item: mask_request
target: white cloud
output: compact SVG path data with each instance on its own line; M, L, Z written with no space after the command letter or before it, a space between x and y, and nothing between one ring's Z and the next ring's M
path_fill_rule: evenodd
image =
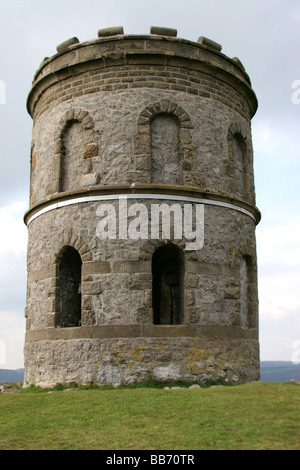
M26 259L27 237L27 229L23 221L23 215L27 207L25 202L20 201L16 201L7 206L0 207L0 218L1 222L0 239L0 337L1 345L5 345L5 364L0 364L1 368L9 368L13 369L23 367L23 349L25 330L25 324L24 311L26 299Z
M299 117L296 121L293 117L281 121L276 118L272 119L272 117L265 117L253 122L253 138L255 154L260 154L264 159L267 157L267 164L273 166L275 165L280 167L289 165L294 159L299 158L300 151L299 148ZM299 106L299 115L300 117L300 104Z
M300 236L300 222L296 218L296 213L294 222L287 220L284 225L282 218L277 216L279 220L275 221L276 213L274 214L274 218L268 225L268 221L261 227L257 228L257 241L260 266L269 266L281 268L276 271L278 275L282 274L282 269L292 269L296 268L300 271L299 261L300 259L300 248L299 244Z
M257 243L260 289L260 303L265 306L265 312L277 314L283 314L287 310L292 311L300 308L300 266L299 262L300 258L300 248L299 244L300 236L300 221L295 218L294 222L287 220L285 225L280 218L277 222L278 226L274 220L267 226L263 226L257 230Z
M16 201L7 206L0 207L0 217L2 229L0 231L0 308L3 309L13 310L19 306L21 302L25 303L26 281L26 260L27 238L27 229L23 221L23 216L26 207L25 202Z
M3 361L3 354L0 358L0 368L11 369L15 369L22 368L24 364L23 359L23 353L25 334L25 323L24 310L15 312L9 311L0 311L0 342L5 352Z
M16 201L8 205L0 208L0 219L1 223L0 238L0 257L9 252L17 255L26 252L27 240L27 229L23 221L23 216L27 208L27 204L23 201Z
M300 341L300 310L296 311L288 311L288 308L284 315L265 315L261 314L260 319L260 340L261 360L280 360L293 361L292 357L295 352L294 348L296 343Z
M261 359L266 360L286 360L290 361L293 353L292 346L293 342L300 339L300 262L300 249L299 245L300 235L300 221L295 217L276 217L276 212L270 211L266 223L257 229L258 258L259 272L259 305L260 327Z

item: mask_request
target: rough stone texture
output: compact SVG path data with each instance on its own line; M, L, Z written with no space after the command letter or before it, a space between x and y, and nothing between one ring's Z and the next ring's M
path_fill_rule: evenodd
M25 382L43 386L48 386L60 383L76 381L84 384L92 382L100 384L110 384L131 383L140 380L154 379L164 381L175 381L180 379L191 381L227 380L232 383L237 383L258 380L259 376L256 363L259 359L259 353L256 341L250 340L226 339L221 341L216 339L182 338L130 338L118 338L114 339L87 339L47 341L26 343L25 347L26 355L26 371Z
M146 89L106 93L101 93L101 101L96 93L74 99L71 105L78 109L88 110L94 124L100 153L91 158L87 158L82 162L82 147L80 147L80 132L86 132L78 122L74 128L74 134L78 143L73 142L74 150L72 169L75 178L68 177L74 182L67 185L80 188L80 182L75 183L77 174L80 168L74 159L81 156L81 173L99 173L101 184L116 184L140 182L151 182L150 153L151 144L150 135L150 123L138 126L136 121L149 103L168 99L168 104L176 103L184 109L190 118L193 128L181 128L179 137L180 141L179 151L182 159L181 179L178 183L225 192L241 197L234 175L233 151L229 149L232 123L236 123L235 127L243 134L247 143L245 171L244 179L247 183L247 192L245 198L251 204L255 203L251 134L249 123L236 112L210 99L192 97L186 93L158 91L155 95L147 87ZM35 162L31 180L31 205L39 201L58 190L60 160L64 166L64 154L55 162L55 142L52 135L57 132L60 121L71 104L59 104L49 111L44 112L34 125L33 135ZM167 173L173 174L175 170L172 165ZM67 140L66 149L70 145Z
M99 203L84 203L55 210L40 216L30 223L29 228L30 243L28 250L28 268L31 274L28 281L27 325L29 330L34 329L55 328L55 299L59 278L46 267L55 266L55 258L64 245L69 245L72 239L77 241L76 246L84 245L84 240L89 246L85 254L79 251L88 260L83 262L82 294L83 326L96 325L133 325L140 324L149 325L153 324L151 259L155 248L164 244L165 240L100 240L97 236L97 225L100 219L96 216ZM246 327L240 322L247 321L247 327L251 327L254 344L257 333L257 300L255 245L255 225L253 220L238 213L224 208L205 206L205 245L199 252L186 252L185 257L185 301L184 324L231 327L237 327L237 336L240 327ZM243 288L244 270L240 268L244 253L251 254L253 258L251 292L251 307L248 312L246 320L242 320L241 303ZM146 204L150 211L151 204L158 202L150 199ZM183 248L187 241L184 237L178 244ZM133 200L128 203L128 210L137 201ZM72 229L65 229L71 220L73 221ZM118 202L111 201L112 205L118 210ZM147 372L151 375L151 363ZM43 228L47 223L47 233ZM138 365L135 372L140 373ZM39 258L35 253L42 253ZM50 239L48 233L54 234Z
M166 37L162 39L154 35L145 37L104 37L88 43L75 45L43 62L36 75L28 100L28 109L33 118L31 166L30 208L25 218L28 225L28 284L26 313L25 384L47 385L62 382L126 383L151 378L162 380L225 380L236 383L259 379L258 313L255 226L259 219L255 198L250 120L255 111L256 101L246 73L240 65L207 45ZM151 237L152 205L172 202L173 195L178 197L177 208L184 213L184 196L205 198L204 215L204 246L199 250L186 250L187 234L176 238L177 223L172 223L170 234L164 239ZM172 271L160 270L163 281L152 270L153 254L170 242L182 253L182 282L176 277L178 273L167 259ZM98 208L107 202L118 216L115 239L103 238L99 223L104 214ZM172 322L172 314L156 319L155 285L157 281L162 293L160 300L168 311L181 302L183 306L177 322ZM124 193L135 197L127 201L128 220L124 224L119 217L119 201L109 197ZM78 327L69 320L73 314L67 301L75 298L81 302L81 317ZM81 261L74 272L71 257L66 267L61 261L68 246L76 251ZM148 226L141 228L130 211L135 207L146 212ZM154 194L166 194L166 200L155 200ZM130 227L138 235L133 238L126 236ZM77 200L86 196L95 200Z

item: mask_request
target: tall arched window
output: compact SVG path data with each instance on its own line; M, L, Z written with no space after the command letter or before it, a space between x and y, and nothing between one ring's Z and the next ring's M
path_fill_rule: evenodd
M244 198L245 196L245 156L246 148L245 141L241 134L237 133L233 136L232 146L233 144L233 152L234 158L235 172L236 188L237 196Z
M88 112L80 108L71 108L61 117L54 136L55 144L55 151L51 174L51 184L48 189L49 194L77 189L82 186L82 174L93 173L92 162L91 158L99 155L99 147L95 140L94 123L93 119ZM84 165L85 158L87 160Z
M171 325L182 324L184 319L184 256L182 250L175 245L169 243L156 249L153 255L152 262L152 292L153 314L154 324Z
M154 116L151 121L150 131L151 143L151 183L176 184L180 184L180 156L179 133L179 122L176 116L167 113L163 113Z
M250 278L251 260L250 256L243 256L241 260L240 267L240 324L242 328L246 328L250 327Z
M81 325L81 279L82 263L80 255L74 248L67 246L61 252L58 258L57 298L57 308L55 322L55 327L76 327Z
M61 161L61 173L60 177L61 181L61 191L67 191L78 188L81 186L80 182L82 171L83 139L82 141L83 134L82 123L75 120L69 120L67 123L62 136Z

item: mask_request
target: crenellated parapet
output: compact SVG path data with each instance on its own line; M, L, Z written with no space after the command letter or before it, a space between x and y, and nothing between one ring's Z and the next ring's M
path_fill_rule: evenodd
M75 37L65 41L57 47L57 54L49 58L45 58L35 75L32 88L27 103L29 113L34 116L36 104L42 94L50 87L57 83L62 82L71 86L57 90L57 95L66 90L63 100L71 99L79 93L93 93L92 88L77 82L76 77L83 72L89 72L92 77L94 71L106 73L108 69L115 67L126 67L130 68L148 66L175 67L187 69L184 79L186 83L180 83L180 77L169 77L176 80L162 79L163 75L149 74L147 78L149 87L159 87L218 99L222 102L226 98L218 93L216 88L195 79L195 73L204 73L227 84L242 94L249 105L251 117L255 114L257 107L257 99L252 89L249 77L239 59L234 56L232 59L221 53L222 46L204 37L200 37L197 42L177 38L173 29L169 34L169 28L151 28L152 35L124 35L122 27L99 30L100 38L82 43ZM134 79L135 75L123 76L116 74L108 77L104 75L91 80L94 89L104 90L117 90L141 86L141 79ZM63 97L52 94L52 100L59 100ZM51 100L49 95L47 103Z

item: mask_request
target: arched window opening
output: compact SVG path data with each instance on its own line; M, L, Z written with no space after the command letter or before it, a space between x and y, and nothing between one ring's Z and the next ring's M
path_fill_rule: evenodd
M173 244L167 244L160 247L154 252L152 260L152 288L153 316L154 324L167 325L173 325L182 324L184 319L184 256L182 250Z
M250 292L251 260L250 256L243 256L240 265L240 324L242 328L250 328Z
M57 304L58 310L56 313L56 318L55 327L74 327L81 326L81 280L82 262L79 253L72 247L68 246L63 249L59 258L57 290L58 300Z
M61 181L61 191L68 191L80 187L80 182L82 171L82 165L83 143L82 137L83 131L81 122L74 120L67 121L67 123L62 136L61 143L61 173L60 177Z
M235 169L236 191L238 196L243 198L245 195L245 158L246 146L245 141L241 134L237 133L233 136L233 143L232 141L233 149L234 161Z
M152 183L175 184L180 184L180 157L179 134L179 122L176 116L171 114L163 113L153 117L150 128L151 144L151 177Z

